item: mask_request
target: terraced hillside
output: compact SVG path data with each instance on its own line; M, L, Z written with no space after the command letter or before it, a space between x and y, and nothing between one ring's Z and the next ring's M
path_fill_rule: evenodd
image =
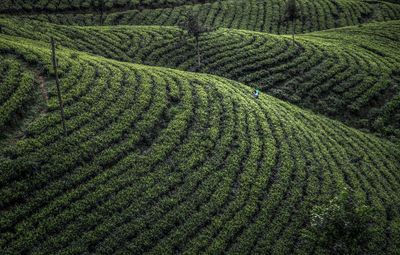
M382 252L394 252L394 240L389 239L396 233L390 233L399 219L400 165L400 148L392 143L358 131L266 95L256 100L251 95L251 89L239 83L214 76L126 63L59 48L58 53L68 133L63 138L53 80L45 80L49 90L48 110L24 128L24 138L0 149L0 229L0 249L6 254L41 253L85 253L108 254L113 252L138 253L241 253L267 253L286 254L307 252L301 242L300 231L308 219L310 209L314 204L328 199L344 187L352 187L357 200L366 202L378 210L381 224L377 230L384 242L377 244ZM0 35L0 48L4 61L25 70L14 78L10 67L2 67L2 79L22 80L25 73L51 74L49 44L5 35ZM23 97L28 93L13 92L8 98Z
M34 74L29 70L23 67L18 59L0 56L0 80L1 84L0 89L0 131L4 132L6 127L12 122L15 116L22 115L26 104L32 99L31 94L35 87Z
M103 10L104 11L113 11L131 9L155 8L180 6L181 5L193 3L205 3L213 0L150 0L152 1L146 0L61 0L57 1L45 0L3 0L0 6L0 13L32 13L71 12L75 11L84 12L91 12Z
M104 16L104 25L159 25L168 26L177 25L181 22L184 15L189 10L198 15L201 22L207 26L250 30L280 34L288 33L292 30L291 23L282 22L284 11L285 2L281 0L220 0L205 4L185 5L173 8L148 9L140 10L130 10L122 12L113 12ZM359 24L376 21L384 21L400 19L400 5L382 1L338 0L297 0L300 13L300 17L295 24L295 33L302 33ZM100 25L100 15L98 11L90 14L46 14L30 16L30 18L61 24L76 25Z
M296 41L292 43L291 24L283 22L285 0L33 0L5 0L0 2L0 254L324 254L318 245L308 242L304 233L315 221L315 205L332 205L332 199L345 190L349 190L357 211L362 213L370 207L373 216L366 226L373 237L365 246L368 254L399 254L400 244L400 6L397 1L343 0L297 0L301 16L295 23ZM217 28L200 36L201 67L197 66L196 41L178 27L187 12L198 15L200 24ZM55 79L51 61L50 37L57 42L57 59L67 132L63 130ZM353 217L345 227L361 227ZM263 91L259 98L253 95L255 86Z
M214 74L239 81L255 87L259 86L269 94L338 119L357 128L363 128L387 137L400 137L400 57L398 46L400 39L400 21L390 21L364 25L360 27L349 27L306 34L298 37L294 47L288 37L239 30L221 29L203 36L201 40L202 64L202 72ZM138 26L86 27L59 26L35 21L26 22L16 18L0 18L0 24L3 28L1 33L48 42L50 34L67 47L122 61L176 68L183 70L195 70L197 63L192 39L182 40L181 30L171 27L161 27L157 26L145 27Z

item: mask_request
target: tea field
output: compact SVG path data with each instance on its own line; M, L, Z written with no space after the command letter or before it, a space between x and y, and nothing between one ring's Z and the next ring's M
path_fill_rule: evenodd
M400 56L398 48L400 37L400 21L387 21L353 27L348 27L305 34L297 36L296 45L292 45L290 37L273 35L242 30L222 29L207 34L202 37L200 45L202 53L202 66L201 71L232 79L261 89L274 96L340 120L354 127L365 129L387 137L400 137L400 87L398 86L400 77ZM4 34L24 37L46 42L53 36L66 47L95 54L121 61L168 67L189 71L195 70L197 66L196 55L193 51L194 39L182 40L182 31L174 27L152 26L114 26L86 27L54 25L42 22L21 20L14 18L0 19Z
M285 10L285 1L281 0L208 0L206 4L190 4L168 8L155 8L124 10L117 10L104 13L102 18L98 7L94 12L88 13L77 11L70 13L38 13L32 16L29 12L23 13L31 18L60 24L77 25L98 25L102 22L106 25L155 25L170 26L177 25L183 20L185 12L190 11L198 15L200 21L207 26L240 29L279 34L289 33L292 29L292 22L282 22ZM296 33L301 33L379 21L400 20L400 5L384 1L338 0L297 0L299 12L299 17L294 24ZM176 0L171 0L171 4L181 2ZM161 0L155 1L146 1L155 3L162 2ZM188 2L202 2L193 0ZM114 3L119 1L108 1Z
M313 1L297 0L301 12L310 19L297 20L294 44L290 34L291 28L279 22L284 6L281 0L241 1L224 0L218 1L104 1L106 13L103 25L97 22L99 1L31 1L15 0L0 2L0 166L0 254L324 254L318 247L307 245L303 231L310 226L312 208L330 201L343 190L350 190L353 200L374 210L374 238L367 246L378 254L397 254L400 250L400 33L400 5L386 1L328 0ZM197 67L196 42L177 25L186 9L198 12L200 21L216 28L200 36L201 67ZM52 65L51 38L55 38L58 72L66 129L64 133L57 94L56 75ZM262 89L259 98L253 96L254 88Z

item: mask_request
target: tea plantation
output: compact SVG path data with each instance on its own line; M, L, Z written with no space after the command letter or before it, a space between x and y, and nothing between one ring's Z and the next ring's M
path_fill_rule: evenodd
M202 72L214 74L239 81L252 86L261 86L261 89L277 97L338 119L354 127L363 128L387 137L400 137L400 89L398 85L400 78L400 55L398 50L400 37L400 21L390 21L317 32L297 36L296 46L292 45L289 37L231 29L221 29L203 36L200 45L202 53ZM0 19L0 24L3 28L3 33L48 42L51 35L67 47L122 61L175 68L188 71L196 69L196 55L193 50L194 40L182 41L182 31L173 27L151 26L117 26L85 27L52 25L47 23L10 18Z
M31 1L21 0L4 0L0 7L0 13L37 13L62 12L81 11L92 12L101 9L104 11L119 10L123 9L150 8L172 7L192 3L196 3L212 1L213 0L139 0L70 0L48 1L43 1L35 0Z
M292 29L292 22L282 22L285 9L285 1L281 0L224 0L216 1L208 0L212 3L177 6L173 8L152 8L141 10L132 10L109 12L104 15L104 25L159 25L168 26L180 24L186 11L192 11L198 15L201 22L208 26L241 29L281 34L289 33ZM296 32L301 33L360 24L369 22L395 20L400 19L400 5L382 1L340 0L297 0L300 18L294 23ZM99 10L91 13L76 12L69 14L37 13L41 15L29 16L32 18L60 24L77 25L97 25L101 22ZM161 1L147 1L156 3ZM175 3L180 1L171 0Z
M397 254L400 250L400 74L400 5L386 1L328 0L297 1L302 13L311 19L297 20L295 40L293 44L290 25L278 25L286 2L280 0L242 1L125 1L18 1L0 2L0 189L0 254L323 254L319 248L308 244L304 234L311 224L313 207L328 203L343 190L350 190L353 200L372 209L375 218L369 224L374 237L367 245L372 254ZM199 13L200 21L216 28L200 36L201 67L197 67L196 42L177 26L185 11L191 9ZM66 128L64 134L56 83L58 75ZM106 5L105 21L102 26L97 21L99 3ZM56 41L57 77L52 64L51 37ZM254 88L262 89L259 97L253 96Z

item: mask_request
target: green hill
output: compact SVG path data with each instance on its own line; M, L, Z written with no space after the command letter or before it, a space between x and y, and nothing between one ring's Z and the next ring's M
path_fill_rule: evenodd
M1 82L0 91L0 131L4 132L6 127L11 124L15 125L15 119L17 115L22 116L24 111L27 107L25 105L32 100L31 94L35 87L34 74L29 70L23 67L18 59L0 56L0 84Z
M363 128L388 137L400 137L400 89L399 85L400 73L398 43L400 39L400 21L389 21L311 33L297 36L295 47L288 37L240 30L221 29L203 36L201 40L201 47L203 67L201 71L218 75L254 86L261 86L263 90L274 96L338 119L354 127ZM3 28L2 33L49 42L49 35L53 35L63 46L123 61L189 70L196 70L196 57L194 52L193 39L184 40L178 28L153 26L148 27L136 26L88 27L60 26L34 21L28 23L23 20L6 18L0 20L0 24Z
M201 22L208 26L249 30L281 34L292 32L291 23L283 23L285 1L281 0L223 0L204 4L192 4L171 8L148 9L113 12L104 15L104 25L156 25L171 26L179 24L184 17L184 13L190 10L199 15ZM400 5L390 3L382 1L338 0L297 0L301 17L295 22L295 29L297 33L302 33L359 24L376 21L384 21L400 19ZM46 14L30 16L31 18L55 23L73 25L100 25L100 15L98 11L87 14L74 13L70 14Z
M330 198L345 186L353 188L357 199L372 205L379 211L382 238L400 212L389 208L399 202L400 180L400 151L394 144L360 132L266 95L257 100L251 96L251 89L239 83L214 76L184 72L170 69L124 63L59 48L58 53L68 135L63 137L54 89L54 80L45 80L50 95L47 112L39 116L23 128L24 137L0 149L1 176L0 247L6 253L77 253L92 252L98 254L116 252L142 253L146 252L221 253L245 253L256 252L295 253L307 252L300 244L300 230L306 221L312 205ZM2 79L22 80L25 73L50 74L50 54L48 44L2 35L0 41L0 49L5 62L26 70L13 79L12 68L2 67ZM14 92L9 98L24 97L25 93Z
M400 6L396 0L297 0L301 15L295 24L296 40L292 42L291 25L283 22L285 0L34 0L5 0L0 2L0 254L323 254L318 244L307 242L305 231L316 225L331 224L314 232L319 239L327 228L339 229L338 240L327 233L331 254L349 246L359 246L361 241L354 238L362 231L364 253L398 255L400 247ZM215 29L200 36L201 66L197 66L196 41L178 27L188 11L198 15L200 23ZM56 83L51 61L50 38L55 38L66 130L62 126ZM345 190L349 192L351 205L335 207L335 198ZM322 208L316 216L315 210L318 205L330 207L339 217ZM253 88L260 88L262 92L256 99Z
M161 8L178 6L193 3L204 3L209 1L203 0L73 0L45 1L15 0L3 0L0 6L0 13L14 13L18 14L25 13L32 13L71 12L91 12L103 10L104 11L111 11L132 9L155 8Z

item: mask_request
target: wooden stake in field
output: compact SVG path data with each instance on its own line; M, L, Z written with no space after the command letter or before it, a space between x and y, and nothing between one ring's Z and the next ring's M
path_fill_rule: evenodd
M67 131L65 123L65 117L64 112L63 103L61 95L60 84L57 69L57 60L56 55L55 42L53 37L51 37L52 58L52 63L55 76L57 91L58 98L60 109L61 117L62 121L62 125L65 137L67 135Z

